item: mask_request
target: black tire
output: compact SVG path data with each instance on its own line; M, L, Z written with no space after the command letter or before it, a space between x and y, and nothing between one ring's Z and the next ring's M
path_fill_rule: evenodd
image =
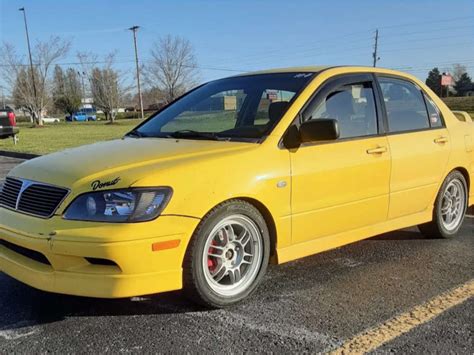
M432 221L418 226L418 228L423 235L430 238L442 238L449 239L455 237L461 227L467 210L468 198L468 189L466 181L462 173L456 170L451 172L447 177L443 183L436 199L433 211L433 217ZM441 209L442 211L443 197L448 186L455 180L459 182L463 186L464 199L465 203L462 209L462 217L456 227L450 230L447 229L444 224Z
M265 220L259 211L251 204L242 200L230 200L213 208L202 220L196 229L189 243L183 264L183 288L186 295L194 302L210 308L221 308L231 306L239 302L249 296L257 287L262 280L268 266L270 253L270 238L268 229ZM224 219L235 215L241 215L251 220L259 230L262 243L261 261L256 276L248 287L238 294L230 296L220 294L213 290L206 279L203 265L203 255L208 238L213 229L218 223Z

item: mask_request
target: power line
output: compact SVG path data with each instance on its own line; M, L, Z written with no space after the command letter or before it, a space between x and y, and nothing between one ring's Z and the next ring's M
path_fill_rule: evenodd
M331 50L329 51L324 48L316 48L312 49L308 49L303 51L294 52L286 55L266 55L258 61L249 61L247 56L239 57L239 62L244 65L248 65L253 66L268 62L271 59L276 58L280 60L291 59L295 57L295 55L300 55L303 53L309 53L318 55L320 57L329 55L335 53L341 53L340 49ZM346 58L356 56L361 56L366 55L370 51L370 47L368 46L356 46L350 47L346 46L343 50L347 53L339 57L341 58ZM379 49L377 54L381 53L381 54L393 52L398 52L402 53L408 51L412 52L412 51L429 49L433 48L433 44L429 46L417 47L410 47L402 46L385 48ZM472 43L469 40L468 42L446 43L437 44L435 48L444 48L464 46ZM364 52L349 52L349 50L356 50L358 49L364 49ZM379 42L378 46L382 46ZM337 59L333 57L332 60ZM313 52L317 51L317 53Z
M414 47L410 47L394 48L390 48L386 50L383 50L380 52L385 53L393 52L414 51L419 50L432 49L434 45L429 45L431 46L427 46L419 47L420 46ZM446 48L464 46L464 45L473 44L470 42L458 42L456 43L449 43L436 45L436 48Z
M296 45L291 48L294 53L306 53L311 52L317 50L326 50L329 48L337 48L341 46L346 46L345 49L356 49L361 48L360 46L356 47L347 47L347 44L341 43L324 44L326 41L318 41L314 42L310 42L314 45L308 47L308 42L303 45ZM269 48L261 51L248 54L244 56L245 61L246 60L258 59L264 57L266 61L268 58L281 57L280 53L288 53L289 48L287 46L283 46L279 48ZM353 40L349 43L354 43L363 42L367 43L370 39L369 34L371 32L365 32L367 36ZM219 58L219 62L229 62L229 60L235 59L235 55L230 57ZM302 47L306 47L301 50L296 50L296 48L300 48ZM314 46L315 43L319 43L318 45ZM365 49L368 46L364 46Z
M401 65L397 67L396 68L400 70L407 69L415 69L419 68L423 69L430 66L432 67L439 66L437 67L443 66L456 64L460 64L466 66L472 63L474 63L474 60L457 60L455 61L436 62L426 63L422 64L413 66L409 65Z
M286 58L289 56L282 56L277 53L282 52L288 53L288 47L275 49L269 49L265 51L260 55L259 54L247 55L243 57L243 61L239 60L241 64L258 64L271 59L278 57L278 59ZM292 58L296 54L300 55L305 53L309 53L317 51L324 55L339 52L338 47L344 46L344 51L355 49L367 49L367 46L355 46L349 47L345 44L339 42L338 44L313 46L307 48L296 52L295 49L291 55ZM418 39L410 40L409 42L424 42L428 41L452 38L465 37L461 35L453 35L451 36L441 36L422 39ZM406 46L393 48L389 47L393 44L403 44L408 42L405 39L404 41L395 41L383 42L383 47L388 49L397 51L406 49ZM265 59L255 62L248 61L254 58L259 58L264 55ZM352 40L352 42L368 41L368 38L360 38L362 39ZM379 34L379 40L390 36ZM418 31L417 34L426 33L432 33L429 31ZM334 48L335 50L328 51L327 48ZM469 34L466 34L466 37L471 38ZM224 63L229 61L224 59ZM218 60L222 63L222 59ZM415 32L410 33L415 35ZM467 26L463 26L464 29ZM447 29L440 29L445 30Z
M392 67L391 69L397 70L412 71L419 71L430 70L434 68L435 67L443 67L440 65L433 65L435 66L417 67ZM463 67L468 68L474 68L474 65L466 65ZM451 64L458 64L455 62Z
M420 24L437 23L441 23L452 22L467 19L474 19L474 16L461 16L463 17L448 18L450 19L434 20L422 21L409 23L392 25L382 26L378 27L383 29L392 28L396 28L412 26L419 26Z
M392 38L394 37L399 38L405 36L409 36L428 33L439 32L445 32L450 30L463 29L470 28L470 29L474 28L474 26L472 25L465 25L467 26L446 27L442 27L430 30L426 30L410 32L400 33L399 32L381 36L381 38Z
M201 65L194 66L186 66L197 69L217 71L228 72L245 72L250 70L248 69L241 69L225 67L221 67ZM107 64L109 61L95 60L96 61L78 62L61 62L55 64L62 66L87 65ZM440 62L433 63L433 65L447 65L457 63L469 63L474 62L472 59L461 59L457 60ZM411 50L431 48L431 47L424 47L406 48L406 47L386 50L381 52ZM115 64L121 64L134 63L136 60L124 60L120 61L116 61ZM454 43L452 44L448 44L445 46L459 46L459 43ZM153 62L149 59L141 61L147 63ZM0 67L8 67L8 64L0 64ZM21 63L20 66L28 66L28 64ZM364 52L361 52L359 54L363 56ZM33 63L33 65L40 65L37 63ZM401 68L405 68L407 66L401 66ZM329 52L321 54L329 54ZM355 55L353 52L351 55Z
M187 65L183 65L183 67L199 69L206 70L225 71L234 72L244 72L249 71L246 69L224 68L215 67L211 66L198 66L200 65L193 66ZM64 66L84 65L88 65L105 64L109 63L109 61L101 61L97 61L75 62L69 62L55 63L55 65ZM136 61L134 60L127 60L125 61L115 61L114 64L118 64L133 63ZM11 65L5 64L0 64L0 67L8 67ZM20 63L19 62L18 66L28 66L28 64ZM141 62L149 63L153 60L145 60ZM37 66L41 63L33 63L33 66Z
M330 37L310 43L314 45L307 48L307 43L295 45L292 46L292 49L302 47L306 47L305 51L299 51L296 53L301 53L310 52L316 50L327 50L327 48L335 48L347 45L343 43L330 43L337 39L343 39L343 41L350 41L351 43L360 42L366 42L369 38L368 36L363 38L353 39L348 38L357 35L370 33L368 30L366 31L360 31L340 36ZM422 34L455 29L472 28L472 25L467 26L445 27L439 27L432 30L428 30L412 32L379 35L379 39L389 38ZM265 58L271 58L278 55L278 53L284 52L284 53L288 52L288 47L283 47L281 48L267 49L257 52L245 56L245 59L249 59L257 57L265 56ZM472 17L466 16L468 17L461 17L449 19L445 21L441 21L442 23ZM353 49L366 48L361 46L349 48L345 47L344 50ZM228 61L233 59L233 57L229 58L223 58L219 61L229 62ZM453 37L459 38L461 36L458 35ZM416 24L425 23L423 22L419 22ZM319 45L314 46L315 42ZM398 44L403 42L394 42ZM382 29L386 27L378 27ZM325 44L329 42L329 45ZM443 38L448 38L447 36ZM411 42L415 40L410 40ZM431 21L426 22L430 23Z
M306 42L296 45L304 50L294 51L290 54L281 56L278 53L282 51L288 52L288 48L279 48L267 49L260 54L256 53L239 57L239 63L255 66L274 58L281 60L293 58L298 54L305 54L322 56L342 52L338 47L344 46L344 58L366 55L369 46L349 46L343 43L332 43L336 40L353 43L360 42L369 42L369 37L364 36L369 32L366 30L363 31L353 32L337 36L327 37L316 42L318 46L312 46L308 47ZM392 44L404 43L409 43L419 41L430 41L450 38L453 37L459 38L461 36L443 36L433 37L426 39L417 39L408 41L398 42L383 41L380 44L380 39L390 38L396 35L398 37L426 33L431 33L435 31L444 31L448 29L463 28L472 27L470 26L462 26L452 27L439 28L429 31L421 31L393 34L378 34L376 55L382 53L412 51L422 49L428 49L433 47L416 47L412 48L404 46L400 47L399 46L391 47ZM404 24L384 26L378 27L384 29L398 28L434 22L443 24L448 22L457 21L474 18L471 16L463 16L439 21L435 20ZM248 69L239 69L227 66L197 66L190 66L197 69L226 72L244 72ZM56 63L59 65L72 65L90 64L95 65L105 63L105 61L79 62L71 61L69 62ZM436 48L456 46L467 44L466 43L450 43L437 45ZM133 63L133 60L124 60L114 62L117 64ZM119 29L106 29L89 32L111 32ZM357 53L347 51L359 49L366 51ZM9 66L0 64L0 68ZM135 63L138 63L137 56L135 56ZM144 29L149 32L153 32L145 27ZM220 64L227 61L219 60ZM363 38L357 38L364 34ZM331 47L334 50L326 50ZM383 47L380 52L379 46ZM82 31L86 33L90 31Z
M365 35L363 39L360 39L356 41L364 40L365 42L369 37L372 32L371 30L365 30L363 31L359 31L348 33L343 34L335 36L327 36L323 38L319 39L315 41L311 41L312 45L320 43L322 44L326 42L341 39L346 39L350 40L349 37L359 36L363 33ZM276 51L287 50L287 48L279 48L269 49L267 48L250 55L251 56L256 55L267 54L270 52ZM304 43L297 43L293 45L293 48L306 47L309 41L305 40ZM147 29L147 31L154 34L159 35L161 34L149 29L146 27L142 27L143 29ZM217 49L219 48L207 47L209 49ZM207 48L205 47L199 47L202 48Z
M464 35L466 36L458 35L451 35L435 37L410 39L409 40L405 39L400 41L386 41L388 42L382 41L382 42L387 44L389 46L394 44L398 45L399 44L404 44L408 42L410 43L419 42L425 42L436 41L454 38L459 39L472 39L472 35L468 34ZM379 40L383 40L384 37L380 36L379 35Z
M300 51L294 51L291 55L291 59L296 54L308 53L310 54L315 52L319 55L326 55L339 52L338 47L343 46L345 51L349 50L362 49L366 50L369 46L355 46L349 47L343 43L328 43L336 40L349 41L352 43L368 41L368 36L363 38L353 38L368 33L367 29L363 31L353 32L337 36L327 37L316 42L321 45L308 47L306 43L300 43L294 47L306 47L306 48ZM288 52L288 48L265 49L262 53L256 53L244 56L239 58L240 63L251 65L258 65L264 61L278 57L278 59L286 59L277 54L282 51ZM385 29L408 27L413 25L417 25L436 22L441 24L474 18L471 16L464 16L440 20L435 20L384 26L378 27ZM436 31L443 31L449 29L471 27L469 26L452 27L438 28L431 31L418 31L392 35L388 34L379 35L378 40L403 35L407 36L416 34L429 33ZM242 72L247 70L242 70L228 67L208 66L194 66L198 69L228 72ZM384 42L382 52L413 50L418 48L397 47L391 48L390 44L402 43L400 42ZM81 31L76 33L96 33L117 31L121 29L112 29ZM448 38L451 36L445 36L423 40L425 41ZM59 65L81 65L72 61L68 63L59 63ZM364 53L349 53L346 55L364 55ZM116 63L130 63L134 61L118 61ZM143 28L147 31L158 34L146 27ZM220 63L229 61L221 58ZM262 60L255 61L251 59L258 59L263 56ZM328 48L334 48L334 50L327 51ZM98 64L101 62L94 62L91 64ZM411 43L418 40L410 40ZM455 37L459 38L459 35Z

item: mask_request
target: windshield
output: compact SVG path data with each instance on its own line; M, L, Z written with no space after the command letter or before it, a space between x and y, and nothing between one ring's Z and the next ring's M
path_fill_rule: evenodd
M256 141L268 134L281 118L297 95L313 77L314 73L277 73L275 74L265 74L227 78L207 83L192 91L153 116L128 135L138 137L156 137L198 139L218 139Z

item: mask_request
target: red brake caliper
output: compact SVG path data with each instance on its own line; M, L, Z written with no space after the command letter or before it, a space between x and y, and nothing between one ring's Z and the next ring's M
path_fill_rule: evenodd
M216 259L215 261L214 258L210 256L208 256L208 262L207 260L208 268L212 273L217 265ZM209 253L214 253L214 248L210 247L212 248L209 248ZM211 243L211 245L216 245L216 242L213 240Z

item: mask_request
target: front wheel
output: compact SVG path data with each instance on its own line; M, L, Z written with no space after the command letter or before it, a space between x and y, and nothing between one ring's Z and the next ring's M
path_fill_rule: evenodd
M442 238L451 238L455 236L459 230L463 222L466 213L468 200L468 190L466 181L463 175L458 171L453 171L448 176L444 182L440 190L435 203L433 214L433 221L419 226L419 230L427 237Z
M268 229L264 219L258 210L246 201L234 200L222 204L210 211L197 228L190 242L184 261L184 290L192 300L208 307L223 307L232 305L249 296L256 288L262 279L268 265L270 250L270 241Z

